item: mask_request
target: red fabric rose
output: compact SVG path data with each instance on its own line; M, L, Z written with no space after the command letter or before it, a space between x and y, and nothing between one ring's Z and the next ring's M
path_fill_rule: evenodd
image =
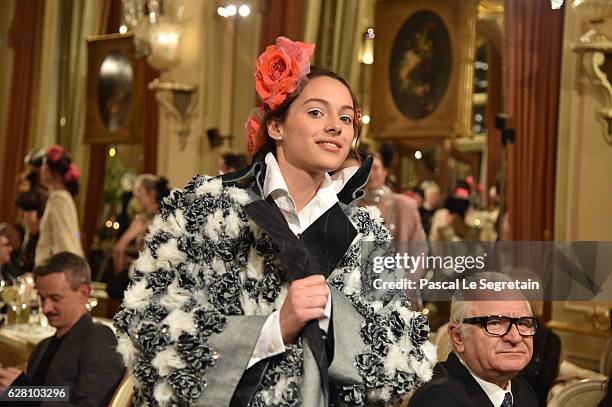
M456 188L454 191L453 195L456 197L465 199L469 199L470 195L470 192L465 188Z
M65 181L70 182L74 182L78 181L80 177L80 173L75 163L71 163L68 170L64 176Z
M65 151L63 147L59 145L53 145L47 149L46 156L47 160L52 162L56 162L60 160L64 155Z
M262 53L256 62L255 78L256 84L256 90L259 97L272 111L284 102L287 97L297 89L300 83L310 71L310 59L314 51L315 45L292 41L285 37L278 37L275 44L267 47L264 53Z
M247 151L251 156L255 154L266 142L266 137L261 128L262 124L263 114L263 108L255 108L251 110L251 111L245 123L245 127L247 139Z

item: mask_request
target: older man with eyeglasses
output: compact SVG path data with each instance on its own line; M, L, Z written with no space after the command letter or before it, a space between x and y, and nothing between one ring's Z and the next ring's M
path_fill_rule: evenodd
M519 292L506 292L502 294L480 293L454 297L451 306L451 315L448 330L454 350L445 362L438 363L434 369L434 375L431 381L416 391L409 403L409 407L538 407L536 395L527 382L518 374L530 361L533 350L533 338L538 328L538 322L533 316L530 305Z

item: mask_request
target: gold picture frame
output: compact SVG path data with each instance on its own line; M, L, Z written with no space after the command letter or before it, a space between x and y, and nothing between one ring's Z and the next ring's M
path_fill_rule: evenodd
M379 0L376 4L376 37L373 73L372 106L372 120L369 134L374 138L389 139L422 138L450 138L471 136L472 87L476 32L477 0L469 0Z
M86 124L84 141L90 143L138 143L143 141L143 127L141 110L143 93L144 69L144 61L136 59L133 38L133 34L110 34L87 38L88 59Z

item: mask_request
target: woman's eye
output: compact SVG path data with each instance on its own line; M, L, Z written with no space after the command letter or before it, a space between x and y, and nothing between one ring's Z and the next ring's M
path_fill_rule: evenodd
M314 118L320 117L324 114L323 113L320 109L312 109L308 111L308 114L312 117L316 117Z
M344 123L348 124L352 124L353 120L352 116L344 115L340 118Z

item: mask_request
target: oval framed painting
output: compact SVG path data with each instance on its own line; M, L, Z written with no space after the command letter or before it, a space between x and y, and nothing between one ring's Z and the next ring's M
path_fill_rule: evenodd
M395 104L400 112L410 120L421 120L432 114L440 104L449 86L453 65L452 49L449 32L444 22L439 15L430 10L420 10L408 17L399 30L393 43L389 67L389 84Z
M90 143L108 144L113 143L139 143L143 140L142 105L144 82L144 61L136 59L132 33L126 34L109 34L92 37L87 39L88 62L87 83L87 102L84 141Z

